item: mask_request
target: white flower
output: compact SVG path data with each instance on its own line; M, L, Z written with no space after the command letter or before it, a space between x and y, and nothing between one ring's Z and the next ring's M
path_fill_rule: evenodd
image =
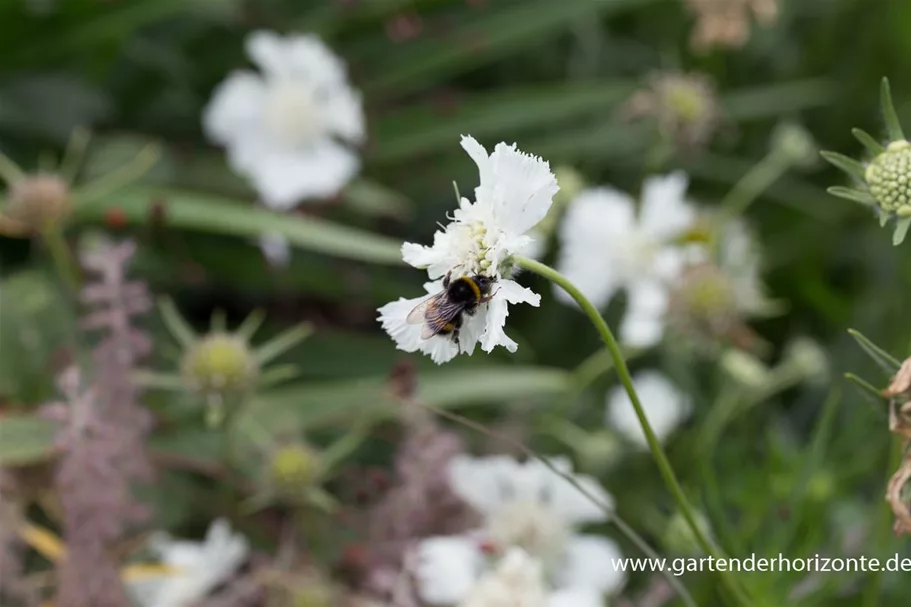
M684 199L688 180L685 174L678 172L666 176L647 179L644 183L641 208L637 216L634 201L628 194L606 187L584 190L569 206L559 232L561 247L556 268L576 286L598 308L604 308L618 289L626 289L628 296L627 312L620 329L621 339L630 346L647 347L659 342L663 334L663 318L667 309L670 283L679 276L686 260L686 249L674 241L695 221L695 209ZM559 287L555 295L566 303L573 300Z
M227 521L220 519L212 523L203 542L174 540L165 534L158 535L151 540L151 549L159 558L162 564L175 570L167 575L132 583L129 588L130 592L141 607L190 607L205 597L216 587L225 581L238 570L245 560L249 551L249 544L243 536L232 533Z
M203 115L204 129L210 138L227 149L228 159L233 168L250 179L268 207L284 210L306 198L335 196L359 169L359 159L349 146L362 141L365 129L361 98L348 84L345 65L318 37L311 35L280 36L272 32L259 31L250 34L246 42L247 53L262 73L247 70L236 71L219 85Z
M647 371L636 375L633 382L648 421L659 441L664 442L670 435L690 414L691 404L687 396L681 392L662 374L654 371ZM632 403L622 386L616 386L608 395L607 402L606 423L642 449L648 448L646 438Z
M528 232L546 216L558 187L547 162L519 151L515 147L500 142L491 155L472 137L462 137L462 146L479 167L480 184L475 190L475 202L462 198L448 225L435 233L432 247L405 242L402 248L403 259L414 267L427 270L430 279L435 280L450 274L454 277L480 274L497 278L491 290L492 299L471 317L466 316L457 339L439 335L422 340L420 325L407 324L406 317L425 298L409 299L402 298L379 309L381 323L402 351L428 353L436 363L446 362L460 353L472 354L477 343L488 353L500 344L513 353L518 345L505 334L504 327L508 313L508 304L528 303L534 306L540 305L540 296L510 279L514 271L513 256L531 251L533 240ZM442 281L425 284L428 294L442 291Z
M615 559L620 558L619 548L612 541L598 536L575 534L575 527L584 523L605 521L609 515L568 481L537 460L521 463L504 456L477 458L457 455L448 467L451 489L484 517L483 527L465 535L429 538L419 544L415 575L422 600L432 605L500 605L495 602L465 602L478 593L489 567L487 555L491 553L509 556L511 548L520 548L540 565L548 591L547 607L600 606L602 595L616 591L626 581L624 572L615 568ZM571 476L587 493L610 508L613 499L593 478L584 475ZM571 465L566 458L555 458L551 463L561 472L572 474ZM580 602L580 598L589 597L589 602Z

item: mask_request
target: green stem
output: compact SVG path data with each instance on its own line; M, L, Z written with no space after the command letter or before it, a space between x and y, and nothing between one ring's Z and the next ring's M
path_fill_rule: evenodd
M879 556L883 553L883 549L891 538L892 511L889 503L884 501L880 507L873 529L873 554ZM882 591L882 575L880 571L870 572L869 583L865 589L862 599L862 607L875 607L881 604L880 596ZM887 480L900 467L904 449L903 441L897 436L893 436L890 445L886 475Z
M531 259L518 256L515 259L518 266L542 276L565 290L579 305L587 315L599 333L614 363L617 374L633 406L647 440L648 446L669 490L701 548L710 556L719 557L719 550L706 535L698 524L693 509L680 484L662 447L647 418L618 343L611 330L595 307L582 293L579 289L553 268ZM739 583L727 572L719 572L721 580L740 605L750 605L751 601Z
M81 286L81 278L70 252L61 232L57 227L49 226L42 233L43 239L47 247L57 271L62 279L74 294L78 294Z
M781 152L774 149L749 170L734 186L720 203L722 215L722 224L727 221L743 214L754 201L787 171L791 164L788 158Z

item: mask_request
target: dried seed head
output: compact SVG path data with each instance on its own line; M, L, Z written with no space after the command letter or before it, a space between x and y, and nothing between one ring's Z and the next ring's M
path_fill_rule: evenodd
M697 147L705 144L711 137L721 121L721 114L714 85L707 76L697 73L660 72L651 77L647 88L639 91L625 104L621 113L624 118L631 119L649 116L657 120L663 136L684 148Z
M911 397L911 357L904 361L888 387L883 392L883 396L890 398L895 398L901 396L907 398Z
M865 179L876 202L884 212L906 216L911 214L911 143L901 140L890 143L885 151L875 157L866 170Z
M744 45L750 36L750 12L754 15L761 24L769 24L775 21L778 15L777 0L685 0L687 7L697 20L691 39L691 45L694 49L703 50L716 46L735 48Z
M31 232L38 233L50 227L59 225L67 219L72 209L71 191L66 181L57 175L49 174L36 174L24 178L12 184L9 194L9 202L4 214L8 218L22 224Z
M259 366L246 341L239 336L223 333L214 333L204 337L184 354L181 366L185 380L191 389L207 394L226 396L241 396L246 394L252 389L259 374Z

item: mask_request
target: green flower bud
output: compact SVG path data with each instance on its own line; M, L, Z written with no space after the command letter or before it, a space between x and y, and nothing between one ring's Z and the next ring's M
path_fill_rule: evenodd
M871 193L882 210L888 213L893 213L905 216L911 215L911 143L905 140L891 142L885 151L875 157L866 169L865 178Z
M8 194L9 203L3 214L8 218L24 225L30 232L39 233L50 227L62 224L69 216L72 210L72 200L69 186L63 178L52 174L35 174L13 183Z
M701 546L689 526L684 516L678 510L668 522L664 532L663 541L665 547L669 552L680 555L695 555L704 553ZM698 511L694 513L697 526L706 537L711 537L710 525L704 514Z
M713 264L707 263L691 267L686 272L686 276L677 292L677 302L691 319L699 321L713 322L719 319L728 317L736 307L736 294L732 282L722 269Z
M754 356L738 349L727 349L721 357L720 366L725 372L736 381L747 388L757 390L769 385L772 380L771 372L764 363Z
M796 166L809 168L816 164L818 157L816 145L808 131L799 125L791 123L786 123L778 126L774 131L772 137L772 147L786 157L790 162Z
M340 603L341 598L339 590L331 584L321 579L317 578L296 586L292 591L292 605L295 607L334 607Z
M204 337L185 353L181 365L185 381L194 390L209 394L242 396L252 389L259 374L259 366L246 341L238 336L222 333L213 333Z
M622 457L624 450L624 445L615 434L606 430L601 430L586 434L580 438L574 445L581 467L588 472L599 475L611 469Z
M269 476L276 494L287 496L299 495L316 482L322 471L321 461L318 453L301 443L293 443L278 448L273 454L269 463Z

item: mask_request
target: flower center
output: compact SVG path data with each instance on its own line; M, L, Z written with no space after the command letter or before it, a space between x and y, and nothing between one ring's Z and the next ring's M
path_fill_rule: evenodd
M885 152L878 155L867 168L865 177L871 192L882 209L887 212L900 212L899 214L911 214L911 144L907 141L897 141L889 144Z
M325 117L317 98L316 91L310 87L296 82L282 82L273 86L267 98L265 109L265 124L270 134L277 140L290 147L302 146L317 138L326 131Z
M523 548L530 556L540 559L546 565L550 565L562 555L570 533L564 522L549 508L537 502L529 501L517 501L503 505L488 521L487 530L491 541L500 551L512 546Z

